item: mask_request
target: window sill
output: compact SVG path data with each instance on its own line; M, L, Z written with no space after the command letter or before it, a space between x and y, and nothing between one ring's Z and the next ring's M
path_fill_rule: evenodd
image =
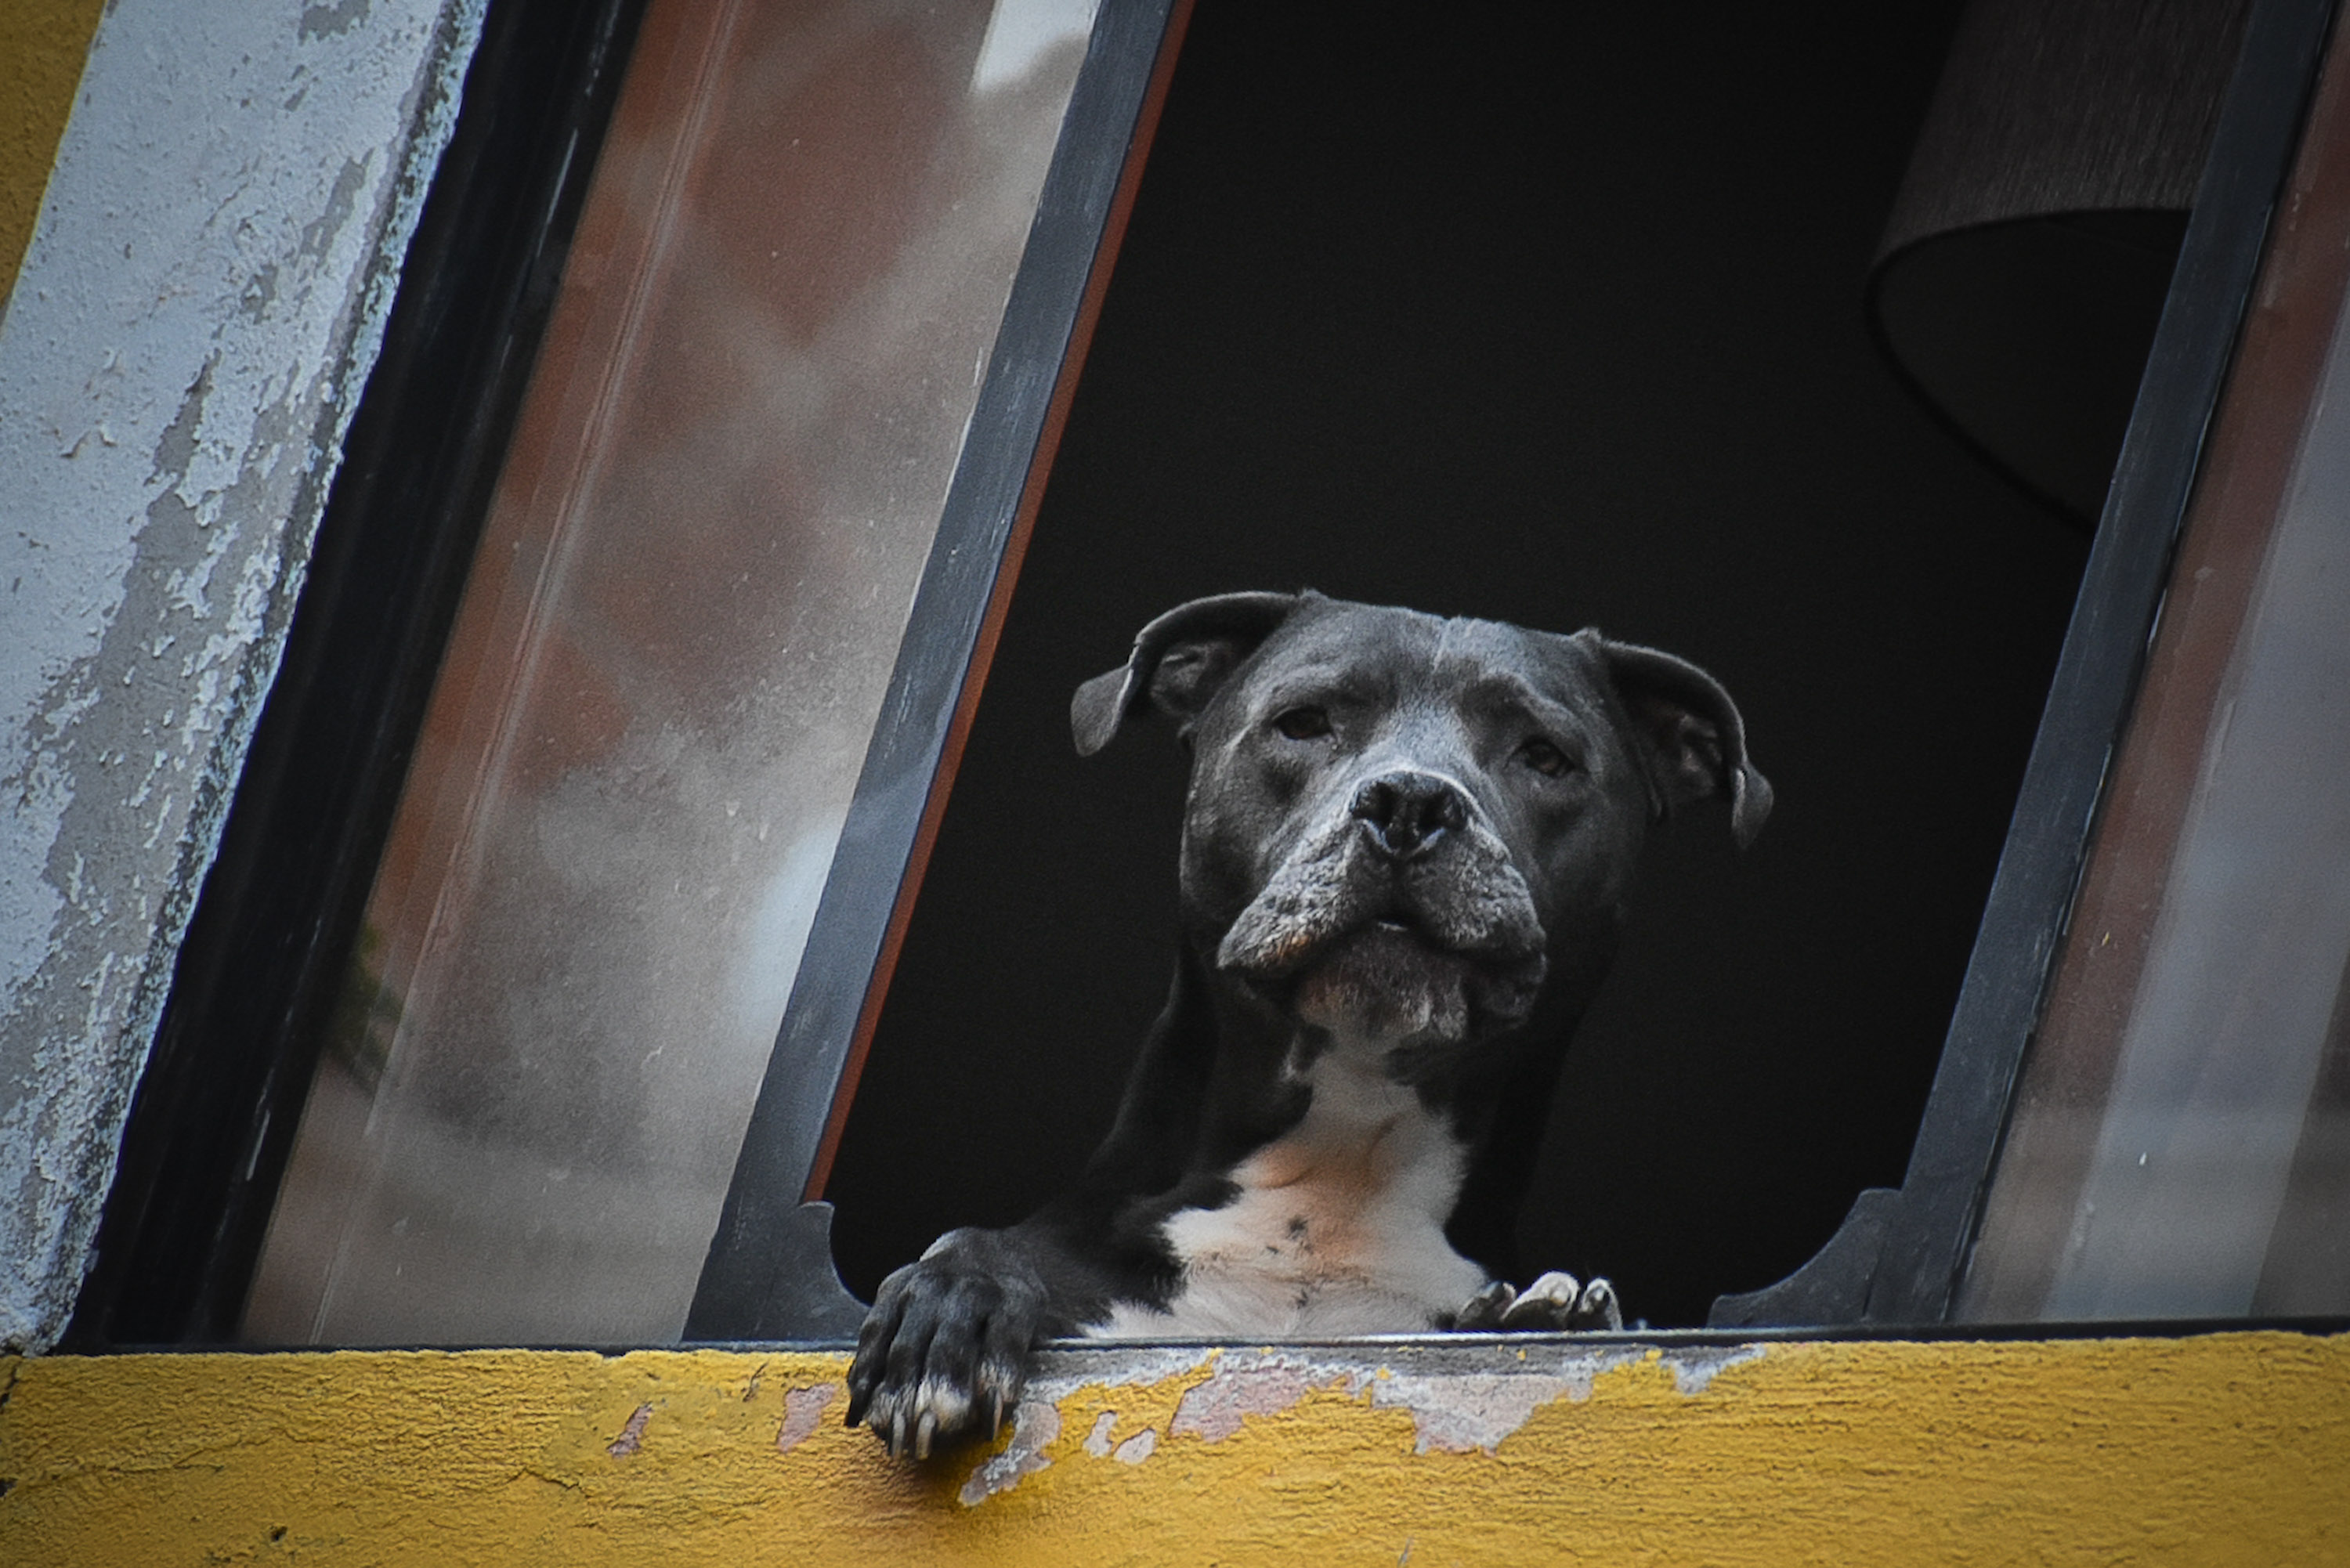
M1557 1561L1572 1545L1599 1558L1936 1561L2136 1557L2313 1561L2343 1550L2350 1479L2350 1334L2259 1330L2175 1337L1836 1341L1701 1335L1419 1339L1282 1346L1076 1345L1046 1351L1031 1400L1004 1440L917 1468L892 1464L868 1434L841 1428L840 1347L786 1345L689 1351L397 1351L127 1355L0 1361L0 1532L32 1563L175 1563L294 1554L317 1562L675 1563L1071 1562Z

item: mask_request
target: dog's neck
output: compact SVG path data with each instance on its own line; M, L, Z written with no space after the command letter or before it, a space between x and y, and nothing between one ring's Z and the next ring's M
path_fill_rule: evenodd
M1408 1036L1385 1037L1367 1031L1327 1028L1303 1023L1258 988L1215 971L1212 954L1186 953L1190 974L1179 977L1176 1006L1182 1006L1186 991L1210 1015L1206 1031L1214 1054L1196 1157L1211 1165L1230 1164L1287 1132L1309 1113L1326 1068L1352 1083L1379 1082L1415 1097L1430 1114L1467 1128L1490 1121L1482 1102L1500 1092L1493 1068L1524 1054L1517 1033L1448 1044L1441 1050L1445 1065L1433 1072L1414 1072L1416 1041ZM1553 1040L1573 1025L1573 1018L1539 1020Z
M1550 977L1535 1012L1518 1026L1446 1053L1450 1065L1401 1085L1456 1138L1468 1165L1451 1231L1456 1247L1500 1276L1515 1268L1515 1219L1542 1127L1548 1119L1565 1039L1573 1033L1612 960L1618 921L1603 919L1553 950ZM1313 1061L1337 1049L1357 1064L1378 1058L1380 1073L1393 1080L1395 1042L1339 1041L1330 1033L1306 1030L1271 996L1216 970L1213 941L1196 937L1186 943L1163 1026L1191 1038L1202 1089L1186 1148L1172 1163L1190 1174L1222 1174L1295 1128L1308 1116L1315 1096L1300 1076Z
M1222 1179L1195 1204L1175 1206L1161 1221L1160 1236L1180 1270L1175 1290L1163 1301L1121 1304L1090 1332L1113 1335L1179 1334L1246 1337L1422 1332L1443 1324L1484 1284L1485 1271L1452 1248L1444 1231L1469 1169L1466 1152L1447 1118L1386 1070L1387 1041L1336 1038L1291 1053L1282 1068L1290 1124L1218 1174Z

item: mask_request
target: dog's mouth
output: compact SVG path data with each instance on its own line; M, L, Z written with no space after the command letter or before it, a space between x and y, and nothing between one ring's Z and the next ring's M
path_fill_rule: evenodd
M1357 1038L1461 1043L1513 1024L1532 1011L1545 969L1545 934L1526 882L1498 839L1473 824L1449 836L1443 852L1400 858L1368 846L1358 823L1341 817L1293 848L1225 932L1215 954L1218 966L1304 1023Z
M1447 948L1408 919L1384 915L1324 943L1287 985L1288 1008L1300 1022L1338 1035L1399 1045L1460 1045L1516 1022L1531 1011L1544 968L1540 953L1511 962Z
M1514 969L1540 957L1546 941L1523 881L1513 872L1481 878L1442 877L1391 878L1350 864L1332 874L1318 867L1284 867L1231 925L1217 950L1218 967L1261 983L1299 977L1347 944L1368 940L1482 968Z
M1294 975L1299 981L1337 963L1367 959L1388 965L1455 967L1466 971L1480 966L1479 956L1458 950L1430 933L1421 923L1406 915L1388 913L1327 937L1309 953Z
M1461 924L1412 910L1391 898L1373 904L1378 912L1349 920L1298 921L1282 932L1283 939L1243 955L1272 961L1258 965L1225 963L1298 1021L1333 1034L1391 1044L1458 1045L1519 1023L1534 1007L1547 965L1539 942L1521 939L1471 947L1452 939Z

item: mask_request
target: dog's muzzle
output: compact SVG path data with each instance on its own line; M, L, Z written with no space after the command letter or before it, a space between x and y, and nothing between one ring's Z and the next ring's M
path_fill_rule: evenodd
M1532 1010L1544 972L1544 933L1525 880L1462 787L1439 774L1397 769L1360 781L1342 797L1345 803L1295 845L1227 932L1216 955L1221 969L1285 995L1301 1021L1391 1042L1458 1042L1516 1022Z
M1471 816L1466 798L1452 782L1430 774L1399 771L1367 780L1355 790L1347 815L1357 823L1370 846L1378 853L1398 863L1413 859L1438 847L1448 835L1458 835L1468 827Z

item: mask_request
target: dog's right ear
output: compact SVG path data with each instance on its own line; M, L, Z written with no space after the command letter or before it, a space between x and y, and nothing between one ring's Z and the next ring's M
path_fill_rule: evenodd
M1247 591L1192 600L1153 619L1138 635L1128 662L1081 684L1072 700L1071 717L1077 753L1089 757L1107 744L1125 719L1148 704L1187 722L1202 709L1231 673L1309 596Z

